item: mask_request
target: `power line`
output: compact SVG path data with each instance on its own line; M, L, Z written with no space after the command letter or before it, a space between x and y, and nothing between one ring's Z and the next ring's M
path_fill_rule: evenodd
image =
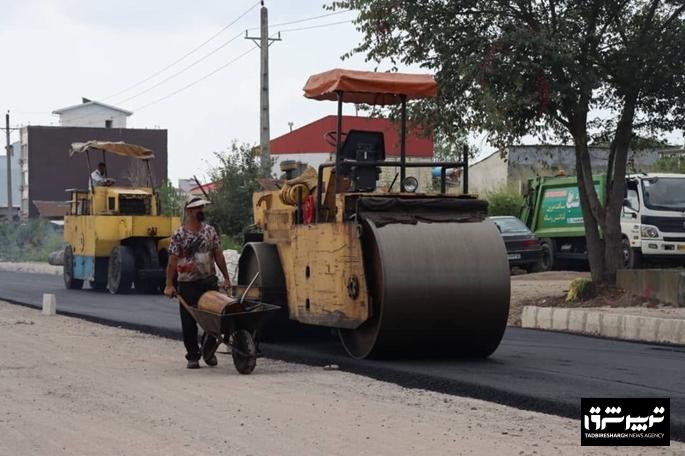
M151 86L135 94L112 104L116 105L120 105L138 97L171 80L182 74L194 66L205 60L237 39L243 34L241 33L226 41L212 51L183 68L179 71L174 73ZM352 10L345 10L311 17L272 25L272 27L287 25L305 22L321 18L339 14L351 11ZM322 24L315 26L305 27L293 29L288 29L283 31L292 31L305 30L311 28L318 28L350 22L350 20L327 24ZM256 28L248 28L247 30L252 30Z
M172 74L151 86L139 92L113 104L117 105L125 103L140 96L178 76L199 63L205 60L209 57L225 47L243 35L243 33L241 32L207 54L191 63L177 72Z
M231 65L252 52L258 48L258 46L254 46L249 49L223 65L222 65L211 72L196 80L166 95L151 102L136 108L134 111L137 112L148 107L165 100L183 91L208 78Z
M294 32L295 31L307 30L327 27L332 26L353 22L353 20L345 20L347 21L342 21L330 23L302 27L287 29L279 30L278 33Z
M173 62L149 76L142 80L124 89L101 100L104 101L113 98L134 88L152 79L180 62L197 51L240 20L244 17L261 3L261 0L255 3L238 17L211 36L206 40Z
M183 91L212 76L248 54L259 47L255 46L237 57L198 79L184 86L179 89L153 101L132 110L134 112L141 110L165 100ZM336 22L316 25L282 30L279 32L290 32L315 29L338 25L353 22L350 20ZM173 75L163 81L140 93L141 94L150 90L173 78L175 76ZM243 34L241 33L211 53L213 53L235 39ZM71 120L77 120L90 117L92 114L83 115ZM199 60L202 60L212 54L209 54ZM187 67L178 73L183 72L189 67Z
M352 11L351 9L346 9L348 10L343 10L311 17L279 23L271 24L270 27L276 27L306 22L322 18L341 14ZM252 27L247 30L258 30L260 27Z

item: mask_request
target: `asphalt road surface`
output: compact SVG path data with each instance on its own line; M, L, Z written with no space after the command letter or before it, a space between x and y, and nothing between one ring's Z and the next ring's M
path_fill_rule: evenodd
M671 401L671 437L681 441L685 441L685 348L625 342L566 334L509 327L497 351L488 360L425 360L359 361L348 358L333 338L325 337L312 340L263 344L264 353L268 357L317 365L338 364L341 369L406 386L478 398L521 408L571 417L580 417L580 397L668 397ZM58 312L171 337L181 337L177 303L160 296L137 295L117 296L86 289L78 291L65 290L60 276L9 272L0 272L0 299L41 307L43 293L56 293Z

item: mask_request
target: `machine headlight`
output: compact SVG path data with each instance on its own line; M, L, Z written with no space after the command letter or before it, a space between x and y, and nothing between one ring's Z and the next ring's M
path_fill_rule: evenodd
M653 226L647 225L642 225L641 228L641 234L642 238L658 238L659 236L659 232L657 228Z
M411 176L409 176L404 179L403 184L404 189L406 192L413 193L417 191L418 187L418 181L415 177Z

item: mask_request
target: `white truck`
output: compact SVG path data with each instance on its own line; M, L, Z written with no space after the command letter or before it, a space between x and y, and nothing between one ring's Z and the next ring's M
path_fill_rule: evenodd
M624 255L627 268L639 267L643 259L674 262L685 265L685 174L650 173L629 175L626 182L627 190L622 212L621 225L624 238Z

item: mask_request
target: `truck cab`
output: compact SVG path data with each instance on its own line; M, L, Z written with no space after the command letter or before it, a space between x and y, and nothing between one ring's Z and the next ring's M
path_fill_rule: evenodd
M622 213L621 225L624 238L630 243L630 251L626 251L628 266L637 266L642 259L659 261L670 260L685 265L685 174L650 173L627 176L626 187L626 196Z

